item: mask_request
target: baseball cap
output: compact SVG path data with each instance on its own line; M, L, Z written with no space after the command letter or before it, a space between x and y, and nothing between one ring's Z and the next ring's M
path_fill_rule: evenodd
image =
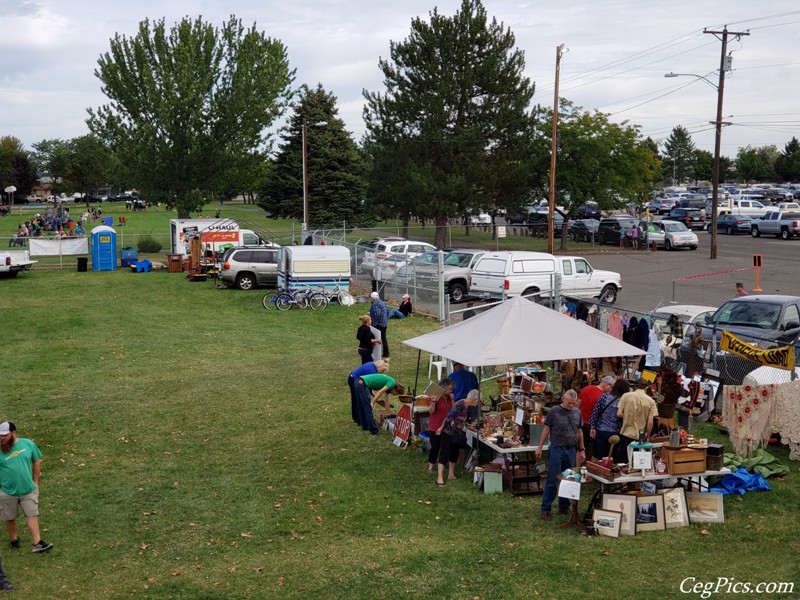
M374 299L378 299L379 297L379 293L377 292L372 292L370 296Z
M6 421L7 422L0 423L0 436L4 436L8 434L13 431L16 431L14 424Z

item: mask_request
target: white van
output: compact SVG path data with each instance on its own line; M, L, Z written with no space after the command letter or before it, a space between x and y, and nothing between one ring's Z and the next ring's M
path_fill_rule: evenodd
M316 288L325 288L326 292L333 292L337 287L343 291L349 291L349 284L351 272L351 261L349 248L343 246L325 245L283 246L278 261L277 283L279 288L295 288L299 289Z
M470 294L496 299L540 293L539 298L550 298L553 293L553 285L556 275L560 276L562 294L569 297L590 299L599 297L603 302L614 303L621 288L621 277L619 273L595 270L584 257L556 256L546 253L519 251L509 252L487 252L478 262L473 269L470 281Z

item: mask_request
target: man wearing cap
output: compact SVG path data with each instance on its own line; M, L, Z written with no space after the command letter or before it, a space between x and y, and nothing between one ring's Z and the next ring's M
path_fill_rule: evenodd
M20 506L25 514L33 545L32 551L36 553L46 551L52 548L53 544L45 542L40 536L38 516L39 490L38 484L41 472L42 453L31 440L17 437L15 424L4 421L0 426L0 517L4 520L9 536L11 549L18 549L20 545L17 535L17 525L16 521Z
M602 378L599 384L584 386L578 395L579 405L583 422L583 435L586 446L586 461L590 460L595 455L594 448L594 437L589 434L591 429L589 422L595 406L599 398L605 393L610 392L615 381L614 377L609 375Z
M382 346L382 356L384 359L389 357L389 348L387 336L388 312L386 305L380 298L378 292L372 292L370 298L372 304L369 313L372 320L372 325L381 332Z
M411 315L413 311L413 309L409 294L405 294L402 296L402 300L398 308L394 308L389 311L388 319L395 318L402 319Z

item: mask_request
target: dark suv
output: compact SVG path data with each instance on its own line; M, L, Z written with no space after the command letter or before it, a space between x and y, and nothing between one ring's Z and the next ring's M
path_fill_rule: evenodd
M701 230L705 229L706 220L702 210L697 208L688 208L674 207L666 218L667 219L673 221L678 221L684 224L687 228Z
M593 219L600 220L602 216L600 207L598 203L594 201L588 201L578 206L577 217L579 219Z
M600 244L611 244L618 245L621 237L621 230L627 234L631 229L639 224L639 219L628 215L618 215L610 217L601 220L598 227L596 240Z
M229 284L235 284L240 290L250 290L259 285L266 285L273 286L277 285L277 278L279 247L270 248L251 246L253 247L234 247L225 252L218 267L220 280Z

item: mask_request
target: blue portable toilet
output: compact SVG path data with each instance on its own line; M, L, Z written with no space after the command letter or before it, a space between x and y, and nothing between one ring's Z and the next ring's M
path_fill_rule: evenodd
M91 229L92 249L91 253L92 261L92 267L94 271L109 271L116 270L117 266L116 257L116 231L111 227L105 225L101 225Z

